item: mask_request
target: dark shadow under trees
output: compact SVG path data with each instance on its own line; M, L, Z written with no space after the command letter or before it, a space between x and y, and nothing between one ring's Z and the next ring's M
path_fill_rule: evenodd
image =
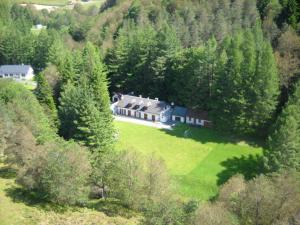
M248 156L234 157L222 162L221 165L226 168L225 169L217 175L218 179L217 183L218 185L222 185L223 184L233 176L237 174L239 174L243 175L246 180L249 180L260 174L264 172L263 161L263 160L262 156L258 155L250 155Z

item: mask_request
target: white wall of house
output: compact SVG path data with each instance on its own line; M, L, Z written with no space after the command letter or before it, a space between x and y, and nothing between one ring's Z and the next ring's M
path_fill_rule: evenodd
M183 123L185 122L185 118L184 117L172 115L172 121L177 121L176 118L176 117L180 117L180 122Z
M27 80L29 80L33 79L34 75L34 72L32 68L30 68L27 74L26 74L24 79Z
M30 68L28 72L25 75L24 73L22 74L11 73L9 74L2 73L0 74L0 78L9 78L17 80L32 80L34 76L34 72L32 68Z
M189 124L195 124L195 119L190 117L186 117L186 123Z
M203 126L204 126L204 120L196 119L196 125Z

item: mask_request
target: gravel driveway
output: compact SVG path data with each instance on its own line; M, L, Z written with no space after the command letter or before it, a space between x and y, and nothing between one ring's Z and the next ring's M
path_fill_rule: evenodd
M154 127L160 129L165 129L172 130L172 125L174 124L167 124L159 122L155 122L149 121L138 119L127 117L116 115L114 115L114 119L117 121L119 121L131 123L147 126Z

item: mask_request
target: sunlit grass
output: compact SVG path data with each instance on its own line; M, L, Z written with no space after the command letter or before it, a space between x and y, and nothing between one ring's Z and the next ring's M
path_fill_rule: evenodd
M262 149L258 147L253 147L244 142L234 141L228 139L210 129L198 128L192 128L185 125L178 126L172 131L156 129L156 128L121 122L115 122L116 127L119 132L119 140L117 144L117 149L133 149L140 152L145 155L149 154L153 152L158 156L164 159L169 170L174 179L180 194L185 197L207 200L215 196L218 191L218 185L224 182L231 176L236 173L242 173L249 176L256 171L252 171L256 165L256 159L254 155L261 154Z

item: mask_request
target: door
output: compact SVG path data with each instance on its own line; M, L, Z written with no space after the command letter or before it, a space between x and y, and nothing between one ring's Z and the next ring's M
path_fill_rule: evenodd
M144 119L147 120L148 118L147 114L145 113L144 115Z
M132 111L128 110L128 116L131 116L131 112Z
M155 115L152 115L152 120L154 123L155 119Z

